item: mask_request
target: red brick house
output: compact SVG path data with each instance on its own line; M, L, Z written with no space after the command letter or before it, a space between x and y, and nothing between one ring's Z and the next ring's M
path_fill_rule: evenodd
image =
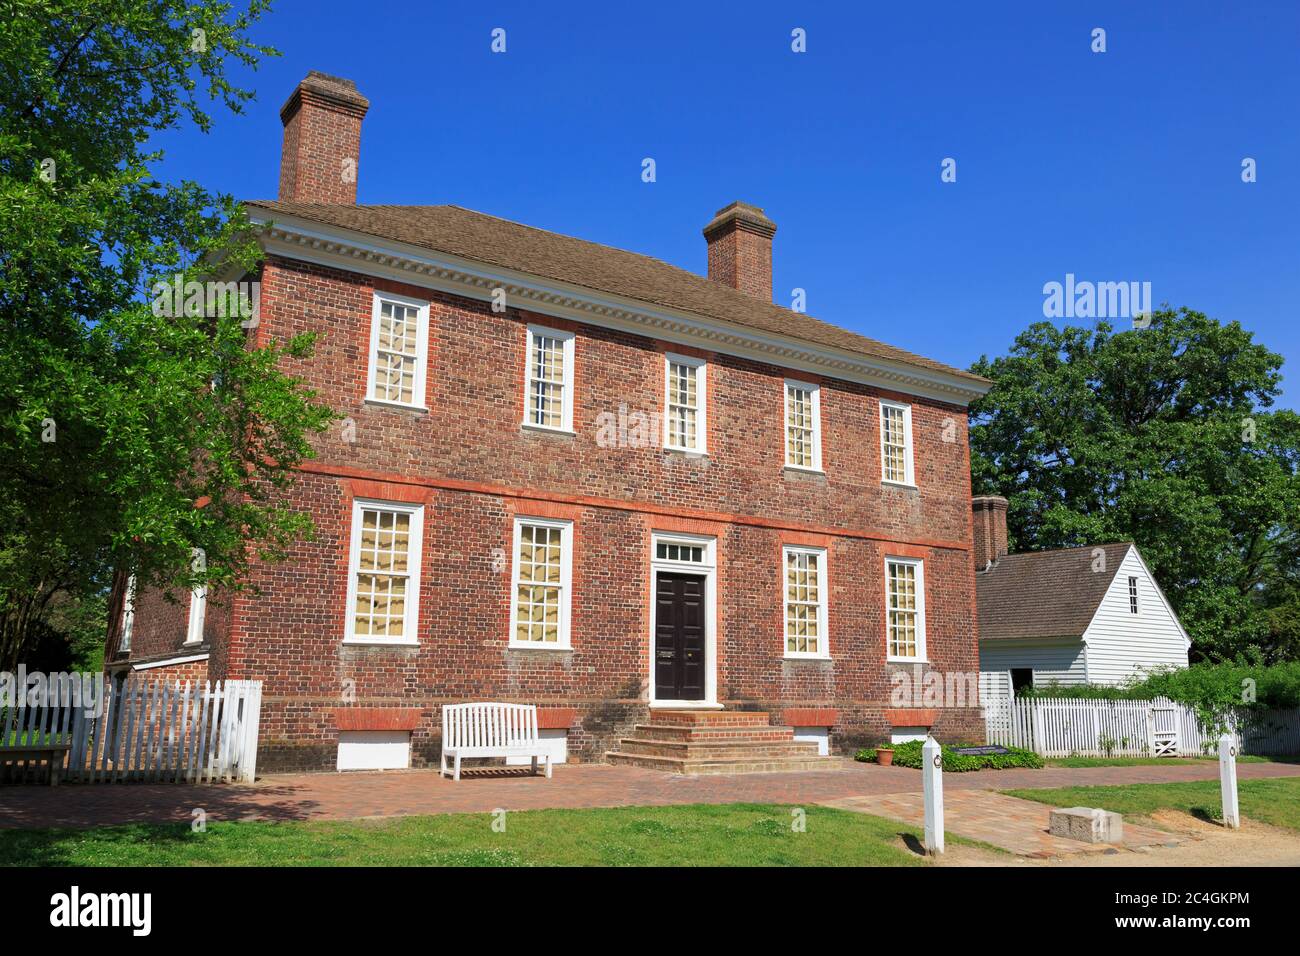
M367 101L350 82L312 72L287 101L279 201L247 203L264 247L258 340L318 331L316 355L293 366L347 419L317 442L317 457L303 468L290 501L312 514L318 534L283 563L256 567L256 590L221 600L197 594L175 606L150 593L135 597L122 647L109 648L114 669L265 681L259 766L279 769L437 762L440 705L474 699L537 703L548 733L569 759L598 760L654 708L757 710L838 751L924 727L948 738L983 738L978 709L891 705L893 671L978 672L966 403L986 391L985 380L772 304L772 222L756 207L733 202L707 224L708 278L641 256L450 206L357 206L355 174Z

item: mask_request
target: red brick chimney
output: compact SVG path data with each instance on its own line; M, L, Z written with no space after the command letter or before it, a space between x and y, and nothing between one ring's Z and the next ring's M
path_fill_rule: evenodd
M772 240L777 227L758 207L742 202L734 202L717 212L703 232L708 244L708 278L768 302L772 302Z
M980 496L972 498L973 520L973 543L976 571L982 571L1008 553L1007 512L1008 503L1006 499L998 496Z
M284 131L279 191L279 200L289 202L356 204L357 172L362 122L370 102L358 92L353 82L313 70L309 72L280 110Z

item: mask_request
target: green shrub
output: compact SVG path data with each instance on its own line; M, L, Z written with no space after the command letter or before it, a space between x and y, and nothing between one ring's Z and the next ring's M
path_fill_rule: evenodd
M1300 707L1300 661L1261 666L1230 662L1216 664L1202 663L1185 668L1162 670L1118 687L1089 685L1063 687L1055 684L1021 692L1027 696L1053 698L1089 698L1142 700L1164 697L1194 709L1204 726L1211 728L1221 727L1227 715L1233 712L1269 709L1287 709Z
M1020 748L1007 747L1008 753L979 755L959 754L946 744L941 744L944 772L965 772L986 769L1004 769L1020 767L1038 769L1044 766L1043 758L1031 751ZM888 747L894 750L894 765L919 769L922 764L922 741L911 741L906 743L866 748L858 751L854 759L863 762L876 762L876 749Z

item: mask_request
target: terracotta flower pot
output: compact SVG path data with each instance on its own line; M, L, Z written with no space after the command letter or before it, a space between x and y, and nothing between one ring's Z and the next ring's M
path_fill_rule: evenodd
M876 760L879 766L888 766L892 765L894 754L893 749L885 748L878 748L876 751Z

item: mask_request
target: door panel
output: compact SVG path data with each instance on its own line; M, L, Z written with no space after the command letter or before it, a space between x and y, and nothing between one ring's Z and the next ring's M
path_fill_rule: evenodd
M657 572L656 580L655 696L657 700L704 700L706 681L705 614L705 577L697 575Z

